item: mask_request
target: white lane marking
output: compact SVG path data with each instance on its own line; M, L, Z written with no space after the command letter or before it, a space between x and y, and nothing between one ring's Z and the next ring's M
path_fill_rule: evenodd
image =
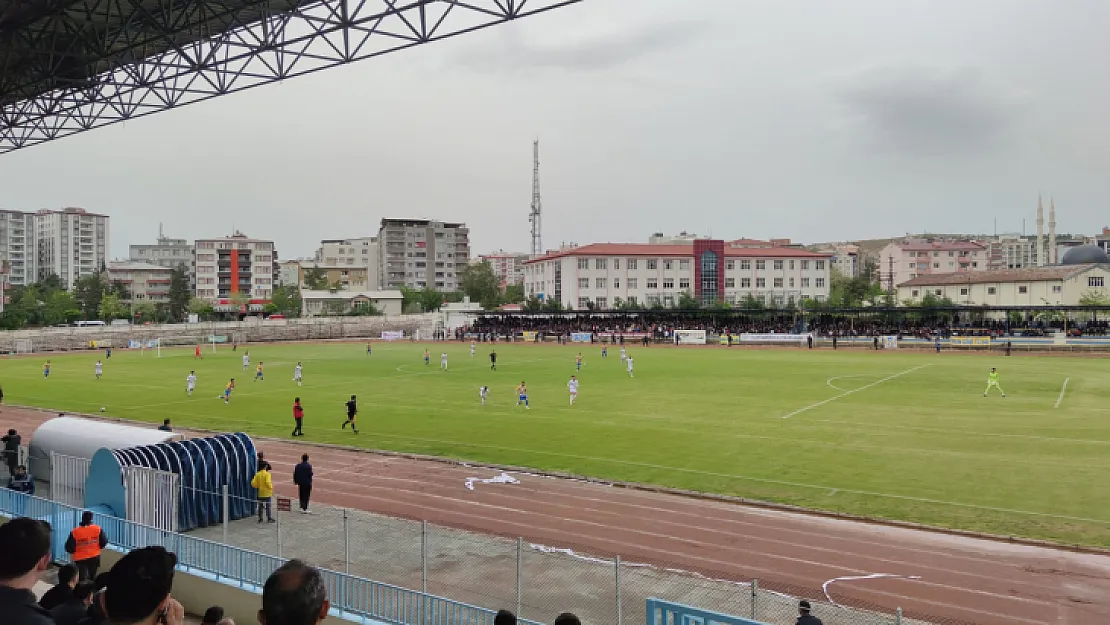
M1070 378L1066 378L1063 383L1060 393L1056 402L1055 403L1054 408L1058 408L1060 405L1064 397L1068 382L1070 381Z
M873 377L866 374L856 374L852 375L835 376L828 378L826 382L827 385L839 391L847 391L852 389L845 389L834 384L833 385L833 381L845 379L855 379L863 377Z
M831 597L828 588L831 584L838 582L857 581L880 579L896 579L921 580L920 576L913 575L913 576L890 574L883 574L873 574L857 576L849 576L834 578L823 583L822 588L824 594L829 603L838 607L845 608Z
M877 381L858 388L853 390L847 391L835 396L807 406L783 416L783 419L791 417L821 406L836 400L862 391L888 381L908 374L932 365L927 364L916 367L888 376Z

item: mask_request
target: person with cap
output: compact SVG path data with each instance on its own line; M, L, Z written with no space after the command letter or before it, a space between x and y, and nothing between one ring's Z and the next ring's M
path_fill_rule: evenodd
M37 603L33 588L41 580L51 561L51 529L47 522L26 518L16 518L0 526L0 615L0 620L6 625L55 625L49 613Z
M81 524L71 532L65 544L65 549L72 557L74 565L78 568L80 581L93 581L96 577L100 562L101 551L107 546L108 542L105 532L97 525L93 523L93 513L85 510L82 514Z
M811 603L807 600L804 599L799 602L799 615L796 621L796 625L823 625L821 620L811 614Z

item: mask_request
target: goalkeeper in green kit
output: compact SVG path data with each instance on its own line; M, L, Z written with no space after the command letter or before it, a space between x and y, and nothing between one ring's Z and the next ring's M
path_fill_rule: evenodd
M982 396L986 397L991 389L992 388L997 388L1001 394L1002 397L1006 397L1006 395L999 383L999 374L996 368L991 368L988 377L988 385Z

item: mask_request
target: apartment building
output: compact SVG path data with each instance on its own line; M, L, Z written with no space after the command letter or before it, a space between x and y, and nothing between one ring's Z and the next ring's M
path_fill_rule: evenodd
M878 271L884 289L888 284L898 285L923 275L985 271L990 270L990 261L987 244L970 241L928 240L911 239L891 242L880 251Z
M494 253L478 256L481 261L489 263L494 273L498 278L502 286L510 284L518 284L524 281L523 263L529 259L529 255L517 253L508 253L502 250Z
M250 300L248 312L258 311L271 300L275 283L280 277L279 268L275 258L276 252L273 241L251 238L237 231L233 236L210 239L199 239L195 241L196 265L196 296L214 302L214 308L218 311L235 312L230 300L237 294L245 294Z
M860 261L859 246L850 244L839 244L825 247L820 247L817 251L823 254L829 255L832 266L840 275L850 278L858 277L860 270Z
M315 255L316 266L327 269L329 273L348 274L344 276L336 276L342 279L350 279L359 283L357 288L370 291L377 291L380 276L379 264L381 255L377 237L362 237L360 238L323 240ZM355 280L355 276L362 276Z
M279 272L279 284L287 286L296 286L301 289L307 289L311 286L306 283L306 277L310 271L319 270L328 287L335 286L340 290L349 291L368 291L371 283L377 281L377 276L371 276L370 271L366 266L336 265L325 265L314 260L301 259L281 262Z
M107 264L108 278L110 282L120 282L127 287L131 302L141 302L148 301L156 303L168 302L171 279L173 269L165 266L149 263L129 261L114 261Z
M459 290L457 271L467 265L470 259L469 230L464 223L451 223L432 220L414 219L382 219L377 242L380 250L379 283L380 289L393 290L405 287L420 289L427 287L449 292Z
M27 212L4 210L0 212L0 258L8 264L7 282L12 285L25 285L35 282L37 278L36 264L37 258L35 239L35 214Z
M190 290L195 289L195 272L196 262L194 245L185 239L177 239L165 237L160 225L158 237L155 244L147 244L129 245L129 260L138 263L147 263L171 269L184 267L189 283Z
M704 305L723 300L735 305L750 297L779 306L808 299L825 301L829 296L830 256L792 247L755 247L736 241L697 239L690 244L594 244L564 249L523 262L526 295L558 300L564 307L581 310L591 305L605 310L626 302L647 305L673 306L685 291Z
M35 214L36 273L39 280L50 274L56 274L69 289L79 278L97 273L106 266L109 234L109 216L88 212L80 208L66 208L61 210L39 210Z

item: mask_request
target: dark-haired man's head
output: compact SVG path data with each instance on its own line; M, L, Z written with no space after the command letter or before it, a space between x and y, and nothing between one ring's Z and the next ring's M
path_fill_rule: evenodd
M73 589L78 579L78 573L77 569L74 565L68 564L58 568L58 581L59 585L66 585Z
M554 625L581 625L581 622L577 616L572 613L566 612L557 616L554 622Z
M83 511L81 519L81 525L87 525L92 523L94 515L91 511Z
M517 625L517 617L511 611L502 609L497 612L494 619L494 625Z
M15 429L10 429L9 428L8 433L9 436L13 436L17 434L17 430Z
M90 605L94 594L96 590L94 582L89 581L81 581L74 587L72 596L74 600L80 601L86 605Z
M307 454L303 454L302 457L302 462L309 462L309 455Z
M109 572L108 584L104 596L104 608L109 621L114 625L154 624L169 601L177 558L159 545L131 551L118 561Z
M219 606L213 606L207 609L202 620L202 625L216 625L224 619L224 609Z
M262 607L258 615L259 625L315 625L326 618L330 606L322 576L318 570L299 560L291 560L273 572L264 584L262 603Z
M16 518L0 526L0 585L29 589L33 587L47 569L50 562L51 536L51 528L46 522L27 518Z

